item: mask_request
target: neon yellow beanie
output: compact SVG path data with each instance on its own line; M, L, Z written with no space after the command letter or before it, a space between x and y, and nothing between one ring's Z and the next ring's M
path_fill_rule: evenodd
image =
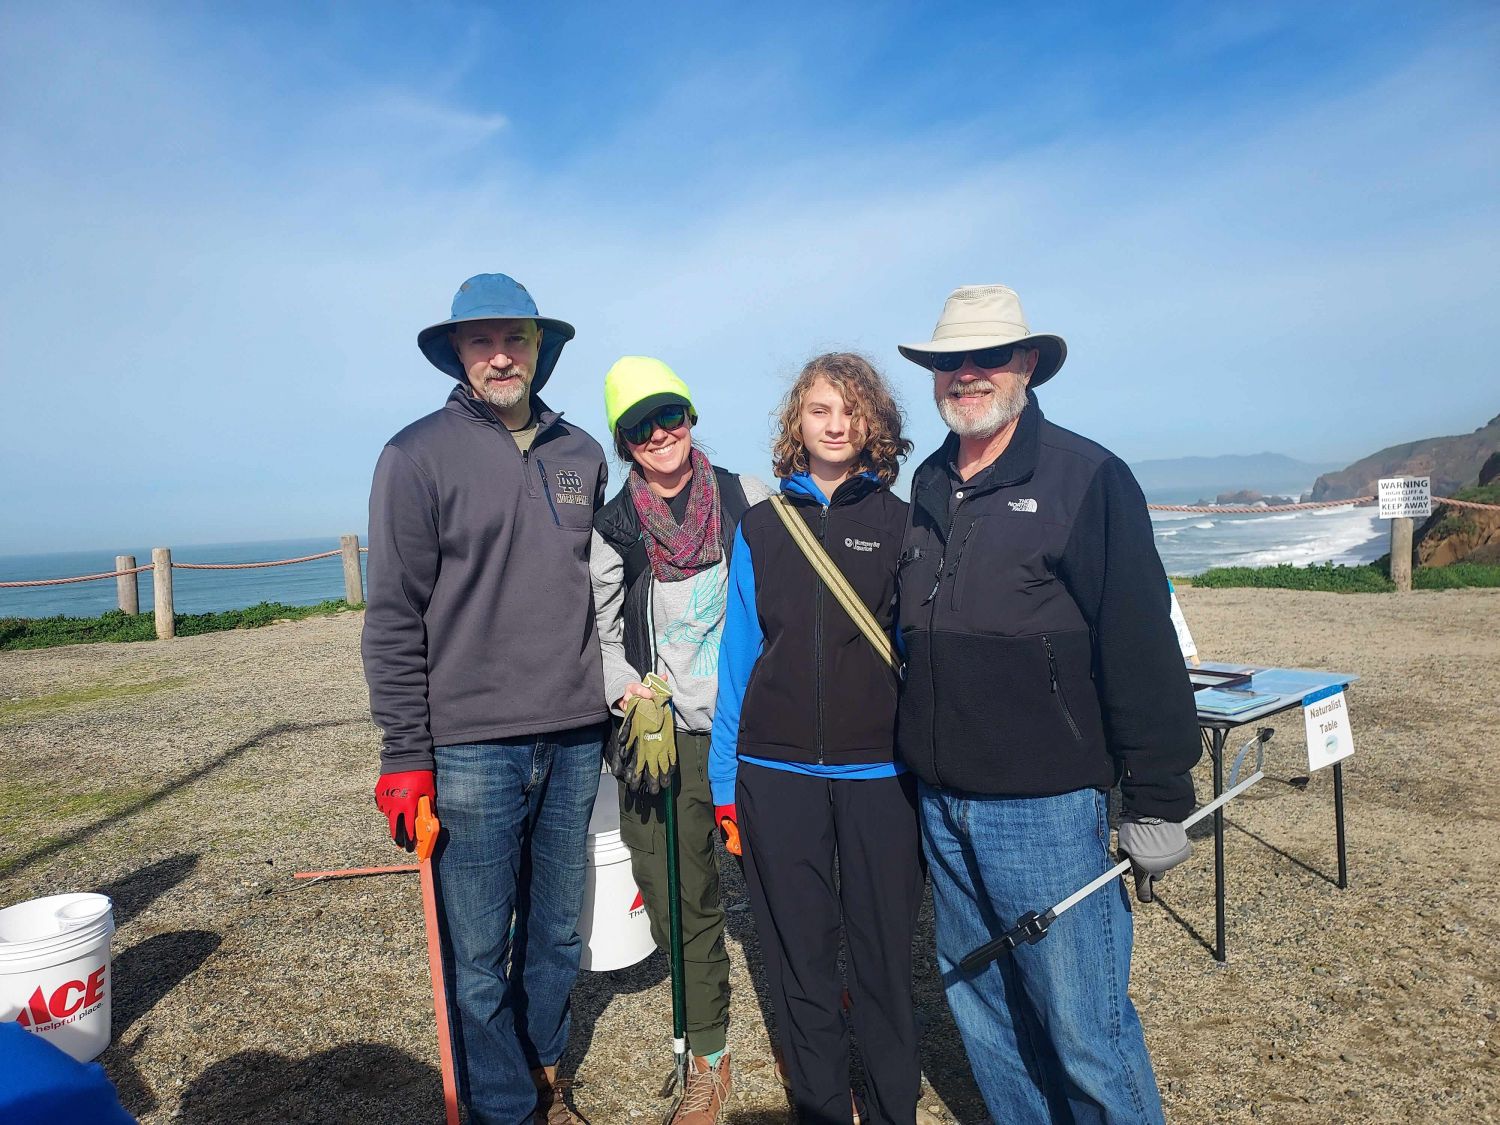
M688 407L692 419L696 424L697 416L688 386L665 363L655 358L640 356L625 356L615 362L606 374L604 391L607 423L612 432L622 425L633 425L664 405L681 404Z

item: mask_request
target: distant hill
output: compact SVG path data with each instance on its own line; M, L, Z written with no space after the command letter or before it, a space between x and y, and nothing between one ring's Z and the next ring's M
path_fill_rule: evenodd
M1335 463L1307 463L1284 455L1268 452L1248 455L1197 456L1134 462L1130 466L1145 493L1151 498L1163 502L1179 502L1182 498L1211 497L1219 493L1251 489L1265 493L1301 493L1321 474L1338 468Z
M1376 494L1378 478L1406 475L1430 476L1433 494L1450 496L1457 489L1475 483L1487 458L1500 449L1500 414L1483 426L1470 434L1429 438L1390 447L1357 461L1341 471L1326 473L1318 478L1312 490L1312 500L1336 500Z

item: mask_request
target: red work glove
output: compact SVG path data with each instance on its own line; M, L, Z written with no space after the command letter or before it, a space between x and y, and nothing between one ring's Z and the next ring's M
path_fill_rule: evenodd
M375 800L378 808L387 817L393 842L408 851L413 851L415 846L416 819L419 798L426 795L435 806L435 776L433 770L415 770L381 774L375 789Z
M720 828L725 844L726 849L731 855L742 856L742 848L739 827L738 829L736 805L715 805L715 820Z

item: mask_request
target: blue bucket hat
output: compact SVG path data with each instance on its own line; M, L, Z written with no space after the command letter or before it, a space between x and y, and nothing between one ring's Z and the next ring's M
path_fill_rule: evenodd
M449 333L454 326L469 321L493 319L533 319L543 331L535 374L530 387L532 395L540 390L550 376L564 344L576 334L573 326L560 320L540 317L534 300L525 288L509 276L502 274L480 274L465 280L453 298L450 318L420 331L417 338L418 347L435 367L461 382L468 380L449 339Z

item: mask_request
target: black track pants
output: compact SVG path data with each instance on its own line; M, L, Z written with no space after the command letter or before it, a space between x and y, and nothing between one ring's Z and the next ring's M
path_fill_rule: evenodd
M850 1125L849 1035L842 1011L838 953L841 923L847 945L847 972L853 1020L868 1080L867 1121L888 1125L911 1125L920 1091L920 1070L912 993L912 942L924 881L913 776L865 780L833 780L741 763L736 788L737 809L744 847L745 872L793 1097L802 1125Z

